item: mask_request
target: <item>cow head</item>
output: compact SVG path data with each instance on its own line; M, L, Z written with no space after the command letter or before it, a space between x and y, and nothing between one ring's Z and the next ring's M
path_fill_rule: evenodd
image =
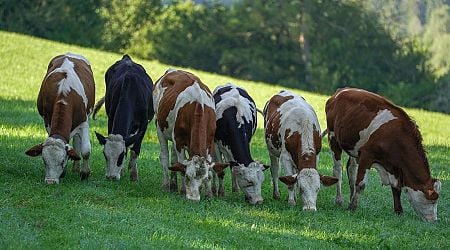
M120 180L121 174L123 169L127 151L127 147L135 143L139 135L139 133L132 136L127 139L123 139L122 135L117 135L111 134L107 137L95 132L98 140L100 144L104 146L103 151L104 156L106 160L106 171L105 175L107 179L114 180Z
M411 205L420 218L424 221L428 222L432 222L437 220L437 199L438 199L441 187L441 183L438 179L433 179L433 187L424 191L416 190L409 187L404 188L406 195Z
M185 176L186 194L186 198L195 201L200 201L200 188L202 184L208 184L212 176L211 169L215 164L210 163L206 158L195 155L190 160L186 160L182 163L178 162L169 168L169 170L182 172Z
M28 155L34 157L41 155L43 159L45 166L45 182L48 184L59 184L60 178L64 177L65 172L65 168L68 158L75 160L80 160L79 154L69 145L65 143L62 139L58 139L49 137L45 142L34 146L25 152Z
M299 186L303 203L303 210L316 211L316 205L317 195L320 189L320 183L326 186L330 186L337 183L338 179L334 177L328 176L323 176L318 173L316 169L312 168L303 168L298 174L287 176L278 177L282 182L289 186L293 186L296 182Z
M261 193L261 186L264 180L264 175L263 171L269 168L258 162L251 162L247 167L242 164L235 164L237 163L232 164L233 168L232 167L233 174L235 174L237 178L238 186L245 194L246 201L252 204L262 204L263 200Z

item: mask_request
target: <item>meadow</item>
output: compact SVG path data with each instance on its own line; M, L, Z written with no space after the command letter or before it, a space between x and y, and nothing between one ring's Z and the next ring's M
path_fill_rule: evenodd
M439 220L435 223L423 223L415 214L404 195L402 199L404 213L401 217L394 214L390 187L382 186L376 170L371 170L368 184L360 200L360 205L356 212L347 211L349 191L344 171L343 189L345 202L344 208L334 204L335 188L322 187L319 193L317 203L318 212L302 212L301 200L294 206L287 205L287 188L280 182L281 200L273 200L270 171L266 171L263 189L264 204L257 206L245 204L243 193L231 193L230 175L227 170L225 197L221 198L203 199L197 203L189 201L177 193L166 192L161 189L162 171L159 162L159 149L153 120L145 136L138 165L140 178L139 182L133 184L129 179L127 170L122 180L115 182L106 180L104 176L104 161L102 150L95 137L94 131L107 134L105 110L101 108L97 120L90 120L92 149L91 162L91 176L88 181L80 181L79 176L69 171L59 185L46 186L43 181L44 172L42 158L29 158L24 153L28 148L45 140L46 134L42 120L36 109L36 97L49 61L56 55L70 51L84 55L91 62L96 82L96 100L104 95L104 73L109 66L120 59L122 55L0 31L0 249L37 249L60 248L72 249L183 248L209 248L220 249L263 248L290 249L313 248L391 248L450 249L450 201L449 197L450 181L450 115L414 109L406 109L420 126L433 176L441 180L442 186L438 207ZM258 107L262 110L266 101L283 87L261 82L250 82L191 69L185 69L196 74L212 89L227 82L232 82L245 88L255 100ZM258 130L252 142L252 155L266 164L269 160L263 137L262 117L258 116ZM328 97L298 90L291 90L301 95L315 108L323 129L325 125L324 105ZM156 61L134 59L141 63L154 81L169 67ZM322 174L332 175L332 164L327 143L325 139L319 169Z

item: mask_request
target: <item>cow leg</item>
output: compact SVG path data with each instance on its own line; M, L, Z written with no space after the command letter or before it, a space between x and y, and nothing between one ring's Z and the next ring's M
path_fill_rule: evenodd
M280 163L279 165L283 166L285 170L285 175L294 175L296 172L293 165L292 166L291 159L289 153L285 152L282 152L280 156ZM295 191L297 186L296 183L292 185L289 185L288 188L288 203L291 205L295 205L296 203Z
M277 157L270 155L271 166L270 169L272 178L273 192L273 198L277 200L281 199L280 198L280 195L278 183L279 171L279 161L278 157Z
M81 180L84 180L88 178L90 174L89 160L91 151L90 137L89 132L89 126L87 121L80 126L81 146L81 153L83 160L83 165L81 171L80 169L80 174Z
M342 185L342 167L341 158L342 150L341 148L335 139L334 134L333 132L330 132L329 139L329 143L334 166L333 169L333 176L337 178L338 178L338 182L336 184L336 192L335 203L340 206L344 205L343 204L342 191L341 187Z
M158 124L157 125L157 134L160 146L160 154L159 158L162 166L163 173L162 188L168 191L170 190L169 179L169 158L168 143L163 134Z
M367 170L368 170L372 163L365 153L361 151L359 159L359 163L356 176L355 186L355 190L349 205L349 210L355 211L358 205L359 196L362 191L362 190L365 185L364 181Z
M173 143L173 147L174 147L173 151L176 153L178 162L184 162L186 158L185 151L183 148L179 153L176 149L176 145L177 144ZM181 176L181 186L180 193L183 195L187 194L186 193L186 187L185 182L186 184L185 178L186 178L185 174L182 173Z
M347 162L347 173L350 190L350 199L351 201L355 191L356 176L358 167L356 160L356 159L350 156Z
M393 196L394 208L394 212L399 215L401 215L403 213L403 209L402 208L400 196L401 196L401 190L400 188L392 187L391 188Z
M171 178L169 188L171 193L172 192L176 192L178 191L177 178L177 172L175 171L171 171ZM171 165L174 165L178 160L174 145L172 145L171 152Z
M213 196L212 190L211 187L211 183L210 181L206 181L205 183L204 181L204 185L203 183L205 190L205 196L208 198L212 198ZM214 172L213 169L212 172Z
M81 138L79 134L75 134L73 138L73 146L74 148L77 152L81 152ZM72 170L72 172L76 173L80 173L80 169L81 163L80 165L80 160L74 160Z
M131 181L138 181L138 174L137 163L138 155L134 150L130 150L130 162L129 160L130 177Z
M212 191L214 194L220 197L224 197L224 180L225 172L222 172L218 174L215 173L215 171L211 171L213 172L213 178L212 183L213 181ZM224 157L219 149L217 145L215 145L215 162L222 163L224 162L222 157ZM218 178L218 189L216 189L216 175ZM233 178L232 181L232 182L234 186ZM232 178L233 176L233 170L232 172Z

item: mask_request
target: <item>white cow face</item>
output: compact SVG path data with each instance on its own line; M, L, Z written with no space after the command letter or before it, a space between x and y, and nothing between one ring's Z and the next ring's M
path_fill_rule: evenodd
M303 203L303 210L316 211L316 205L317 195L320 189L320 184L323 184L325 186L330 186L337 183L338 179L335 177L320 175L315 168L303 168L298 174L287 176L278 177L282 182L289 186L295 185L297 183L300 189L302 199Z
M100 143L100 144L104 145L103 152L104 156L106 160L106 169L105 175L107 179L114 180L120 180L121 174L123 169L126 156L126 152L127 150L125 142L121 135L115 135L111 134L106 138L97 133L97 137Z
M34 146L25 153L30 156L35 156L42 155L43 160L45 165L45 179L44 179L47 184L59 184L60 178L64 177L65 171L65 167L67 163L68 158L75 160L81 160L77 152L71 147L62 140L49 137L44 143Z
M428 199L422 191L413 189L405 186L404 190L409 201L411 205L419 217L424 221L428 222L432 222L437 220L437 199L440 192L441 184L437 179L434 183L434 190L428 190L429 192Z
M316 205L317 195L320 189L320 177L316 169L310 168L305 168L300 171L297 178L297 182L299 186L303 203L303 210L316 211Z
M263 164L256 162L252 162L246 167L242 164L233 167L233 174L236 174L238 184L240 188L245 194L246 200L251 204L262 204L263 200L261 193L261 186L264 180L264 175L263 171L266 169Z
M186 198L190 200L196 201L200 201L200 188L202 184L208 184L212 176L211 170L212 166L204 157L197 156L193 156L191 160L187 160L182 163L175 163L172 167L168 168L173 171L179 171L185 173L186 183L185 182L186 188Z

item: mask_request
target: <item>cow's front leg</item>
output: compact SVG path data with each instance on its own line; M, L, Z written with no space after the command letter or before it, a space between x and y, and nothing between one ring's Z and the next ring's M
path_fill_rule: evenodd
M270 155L271 166L270 168L272 180L273 190L273 198L277 200L281 199L280 198L280 195L278 183L279 171L279 161L278 157L277 157Z
M176 149L176 146L175 141L172 146L173 146L173 150L176 154L178 163L179 162L182 163L185 161L186 157L185 151L183 148L179 153ZM186 187L185 183L186 183L185 179L186 179L185 173L181 173L181 187L180 192L182 195L186 195Z
M334 136L334 132L330 132L329 137L329 142L331 154L333 161L333 176L339 179L336 185L336 192L335 203L340 206L344 205L343 204L342 191L341 186L342 188L342 167L341 158L342 150L338 143L337 142Z
M84 180L88 178L90 174L89 160L91 151L91 147L89 131L89 126L87 121L80 126L81 146L81 153L83 160L83 165L81 171L80 169L80 174L81 180Z
M130 162L129 160L130 177L131 181L138 181L138 174L137 163L138 155L134 150L130 150Z
M372 163L368 157L369 156L364 153L360 153L359 162L356 178L355 185L355 190L349 205L349 210L355 211L357 207L360 195L365 185L365 181L364 183L366 173Z
M158 124L156 125L157 129L157 134L160 146L160 153L159 157L162 167L163 173L162 188L168 191L170 190L169 179L169 159L168 142L165 137Z
M403 211L401 203L401 198L400 200L401 194L401 189L396 187L391 187L392 192L393 196L394 208L394 212L399 215L400 215L404 212Z
M79 134L75 134L73 138L73 146L76 151L76 152L81 153L81 146L82 142L81 141L81 137ZM72 170L72 172L76 173L80 173L80 167L81 165L80 160L74 160Z
M358 165L356 161L356 158L349 156L349 158L347 162L347 173L350 190L350 199L351 201L355 191L356 180Z
M280 156L279 165L283 166L285 170L285 175L289 176L290 175L294 175L296 172L294 166L292 165L290 156L288 152L282 152ZM295 191L297 186L295 182L293 185L288 185L288 203L291 205L295 205L296 203Z

